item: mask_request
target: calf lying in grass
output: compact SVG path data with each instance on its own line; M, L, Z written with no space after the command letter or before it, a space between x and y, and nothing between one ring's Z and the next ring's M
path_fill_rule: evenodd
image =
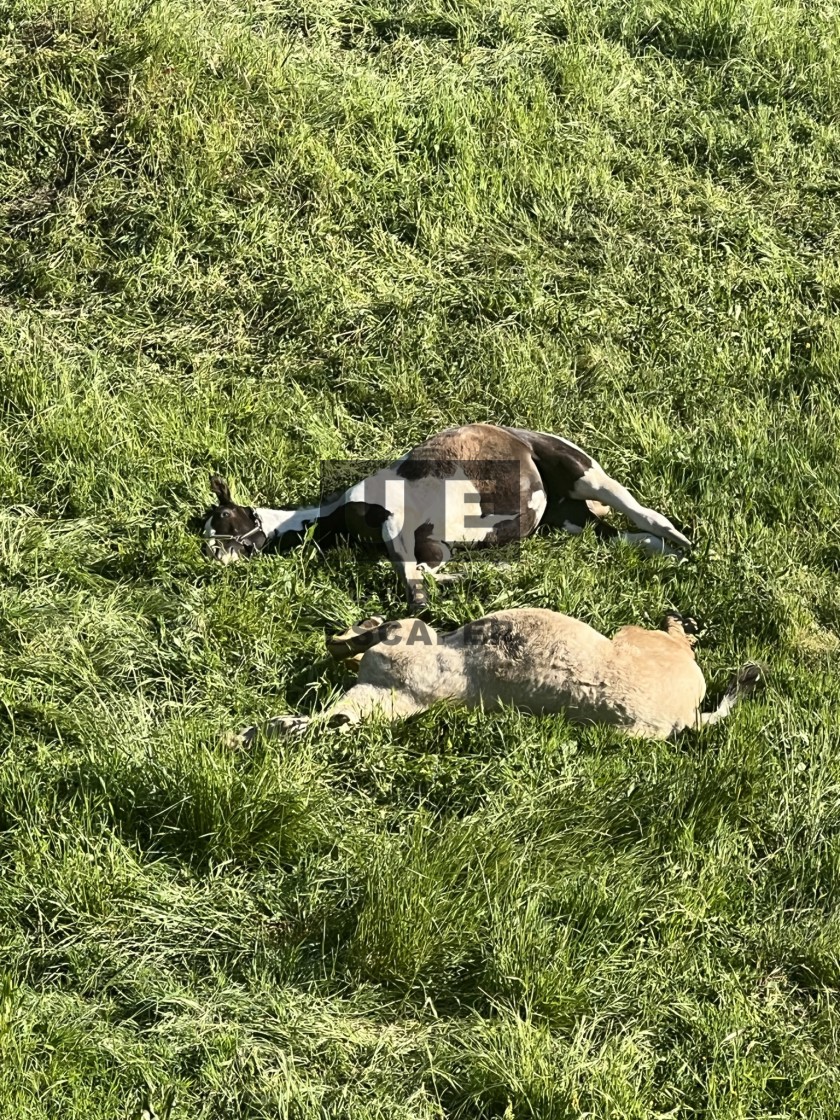
M214 475L210 482L219 504L208 513L203 531L209 556L226 564L267 551L286 550L311 533L322 546L342 537L382 544L401 577L411 609L426 605L425 572L438 580L454 546L488 547L516 540L552 526L579 535L590 522L601 537L623 540L652 553L674 554L689 547L689 541L664 515L641 504L625 487L608 475L593 458L571 441L551 434L487 424L474 424L446 430L432 437L337 496L313 506L283 509L243 506L233 502L226 480ZM618 531L602 519L610 507L626 516L641 532Z
M610 640L582 621L543 608L498 611L448 634L440 634L417 618L391 622L371 618L330 641L329 648L334 658L358 661L358 682L338 701L314 717L290 716L272 718L264 728L248 728L239 739L246 744L260 731L271 735L298 731L315 722L346 726L377 714L393 722L421 712L441 701L468 708L510 705L533 713L564 712L573 722L611 724L634 736L668 740L684 729L705 727L726 717L741 697L751 692L760 681L760 669L748 664L733 679L721 703L712 712L699 712L707 687L694 655L696 625L675 613L668 614L660 631L627 625Z

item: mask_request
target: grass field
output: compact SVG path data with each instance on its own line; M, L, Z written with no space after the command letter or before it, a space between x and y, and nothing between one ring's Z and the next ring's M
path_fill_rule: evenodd
M840 10L825 0L0 0L0 566L0 1119L266 1118L355 1120L837 1117L840 1113L840 595ZM699 658L714 693L747 657L770 663L768 690L715 730L671 744L635 742L549 718L433 712L410 724L230 752L224 734L272 714L324 702L341 678L317 666L325 632L376 611L402 614L401 592L388 565L313 549L226 569L204 561L192 519L207 507L210 470L226 473L240 499L283 505L311 498L314 460L396 453L444 424L486 419L556 431L581 443L642 499L683 525L698 545L686 564L601 545L590 535L529 540L512 570L470 561L465 582L434 599L432 620L445 626L503 606L553 606L606 629L653 621L670 605L704 620Z

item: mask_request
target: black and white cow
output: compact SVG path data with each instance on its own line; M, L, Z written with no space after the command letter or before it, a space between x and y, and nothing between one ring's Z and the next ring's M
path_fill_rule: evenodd
M417 608L425 604L424 572L437 578L451 554L449 546L468 545L487 547L523 538L544 527L557 527L578 535L590 521L600 536L624 540L654 553L674 553L691 545L665 516L640 504L627 489L606 474L597 462L571 441L551 434L487 424L474 424L447 430L432 437L331 500L312 506L281 510L234 504L226 481L214 475L210 484L219 501L207 517L204 532L208 554L225 564L265 551L290 548L310 531L322 545L341 537L370 541L384 545L405 586L410 606ZM625 515L641 532L621 532L602 520L608 506Z

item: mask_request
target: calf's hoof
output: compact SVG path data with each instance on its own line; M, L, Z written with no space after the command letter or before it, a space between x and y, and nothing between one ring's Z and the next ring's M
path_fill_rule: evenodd
M288 737L302 735L310 722L310 717L302 716L283 716L273 718L260 725L254 725L247 728L237 735L231 737L229 745L241 748L246 748L252 745L258 737L269 738Z
M429 608L429 604L428 597L424 594L420 595L413 595L409 597L407 607L409 617L422 617L428 614Z
M734 682L734 688L736 693L743 697L751 696L756 690L765 687L768 672L767 665L756 663L747 663L738 670Z
M672 526L671 530L664 534L667 540L671 542L676 547L679 552L687 552L692 550L692 544L688 538Z

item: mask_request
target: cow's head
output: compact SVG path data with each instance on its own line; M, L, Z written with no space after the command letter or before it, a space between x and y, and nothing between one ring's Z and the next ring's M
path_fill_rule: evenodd
M252 507L242 506L232 501L228 484L220 475L212 475L210 481L210 489L217 496L218 504L209 511L204 527L205 548L209 556L227 565L241 558L248 558L263 548L267 538L256 510Z

